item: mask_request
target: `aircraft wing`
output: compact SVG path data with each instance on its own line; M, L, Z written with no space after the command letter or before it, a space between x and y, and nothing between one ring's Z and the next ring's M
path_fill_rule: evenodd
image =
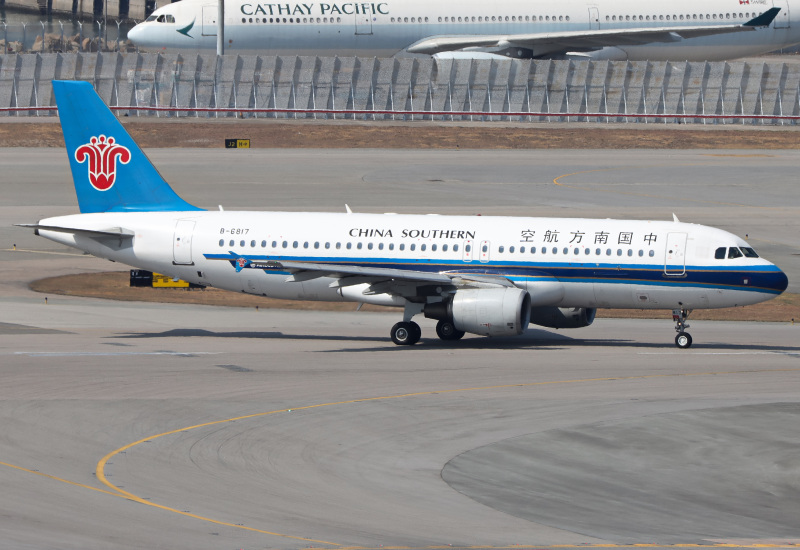
M434 285L442 287L441 291L454 290L461 288L502 287L512 287L516 286L512 281L500 274L471 271L432 272L380 267L357 266L344 264L304 262L300 261L252 260L231 252L237 271L247 268L269 271L289 271L286 282L301 282L323 277L336 279L330 287L346 287L365 283L371 285L370 293L386 293L407 296L415 295L417 286Z
M446 35L427 38L419 41L407 48L407 52L432 55L439 53L468 49L521 47L551 53L556 52L589 51L611 46L628 46L652 43L677 42L686 39L728 33L753 31L761 27L769 26L779 13L781 8L771 8L759 16L743 24L731 25L679 26L651 27L605 30L592 30L546 33L534 33L499 35Z

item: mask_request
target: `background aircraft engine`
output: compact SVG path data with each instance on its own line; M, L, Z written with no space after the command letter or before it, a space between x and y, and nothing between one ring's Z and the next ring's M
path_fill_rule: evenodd
M569 308L547 307L535 307L531 309L530 323L546 327L559 329L564 328L580 328L589 326L593 323L596 313L596 308Z
M517 335L522 333L529 323L530 313L530 296L526 291L518 288L500 288L496 289L469 289L457 291L451 300L427 305L424 311L425 317L443 320L451 320L458 330L486 336Z

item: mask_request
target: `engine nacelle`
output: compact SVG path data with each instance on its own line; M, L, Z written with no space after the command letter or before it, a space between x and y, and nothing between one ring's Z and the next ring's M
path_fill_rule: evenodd
M472 289L458 290L452 299L440 303L428 304L424 310L425 317L443 320L451 320L457 329L462 331L486 336L517 335L523 333L530 321L530 296L526 291L518 288L499 288L497 289Z
M530 323L546 327L559 329L564 328L581 328L589 326L593 323L596 313L596 308L569 308L547 307L536 307L531 309Z

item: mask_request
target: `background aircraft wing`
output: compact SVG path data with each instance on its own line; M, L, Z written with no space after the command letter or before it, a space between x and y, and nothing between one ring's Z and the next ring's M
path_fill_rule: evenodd
M759 16L743 24L723 25L647 27L623 29L574 31L551 33L535 33L500 35L449 35L432 37L421 40L407 48L407 52L432 55L439 53L462 50L499 49L519 47L550 54L556 52L589 51L611 46L626 46L668 42L678 42L684 39L720 34L751 31L770 25L780 11L780 8L771 8Z

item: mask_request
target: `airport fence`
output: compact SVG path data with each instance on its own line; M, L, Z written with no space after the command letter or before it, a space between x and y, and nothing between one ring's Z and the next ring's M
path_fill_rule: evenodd
M800 117L800 63L792 61L681 62L633 62L553 60L443 60L407 58L369 59L358 58L193 54L98 53L0 54L0 113L7 116L55 116L51 79L91 81L101 98L120 115L171 117L257 117L307 119L413 120L536 122L585 122L759 124L796 124Z

